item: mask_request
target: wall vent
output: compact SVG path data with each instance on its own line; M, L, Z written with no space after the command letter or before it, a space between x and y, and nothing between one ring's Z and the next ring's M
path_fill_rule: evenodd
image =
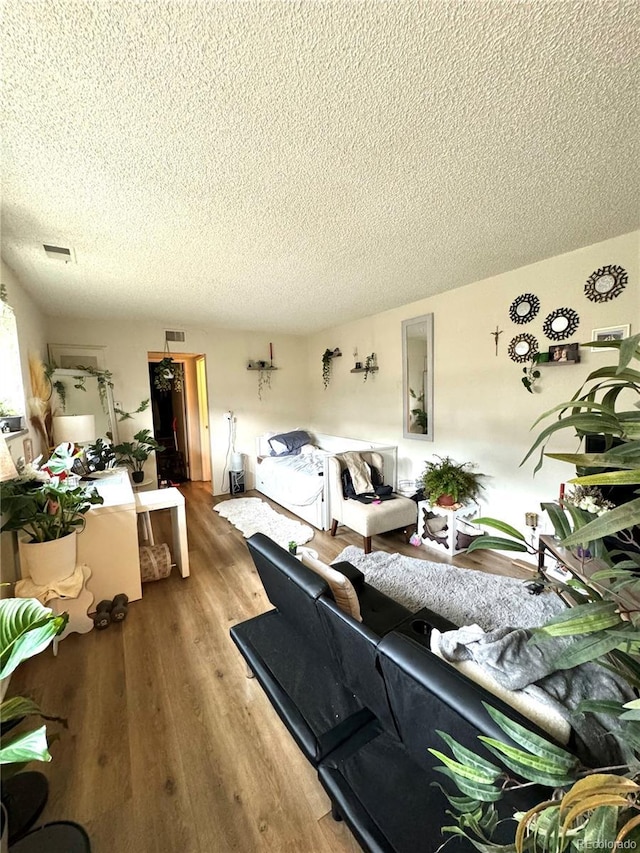
M165 340L169 342L185 342L186 336L184 331L172 330L165 330Z
M51 260L62 261L66 263L75 263L75 254L73 248L64 247L48 244L43 244L43 248L46 256Z

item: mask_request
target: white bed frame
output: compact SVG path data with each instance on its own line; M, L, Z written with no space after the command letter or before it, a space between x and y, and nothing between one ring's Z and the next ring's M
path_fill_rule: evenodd
M324 460L323 477L323 489L314 502L304 506L279 502L274 496L269 477L269 466L261 465L262 458L271 454L268 440L275 433L268 433L257 437L257 456L255 470L255 489L319 530L329 530L331 523L331 513L329 491L328 457ZM312 443L332 455L347 451L374 450L383 456L385 483L396 489L397 465L397 446L376 443L319 433L310 433Z

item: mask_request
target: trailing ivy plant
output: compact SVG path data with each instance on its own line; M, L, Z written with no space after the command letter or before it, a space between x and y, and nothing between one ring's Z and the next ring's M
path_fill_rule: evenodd
M534 388L538 388L536 384L541 376L540 370L536 366L538 363L538 359L539 353L533 357L529 366L523 368L523 376L521 380L523 385L528 392L534 394Z
M630 365L640 359L640 334L623 340L589 344L619 349L618 363L593 370L572 398L542 414L535 425L555 415L554 420L540 432L521 465L539 449L538 471L545 456L576 465L577 476L569 481L582 489L560 503L542 503L564 548L588 547L600 561L601 568L586 578L565 561L565 567L573 578L567 584L553 583L565 591L580 590L581 603L559 614L533 633L537 641L560 636L576 638L553 662L558 669L569 669L591 660L623 677L637 694L640 688L640 541L637 535L640 519L640 489L636 489L630 499L613 508L588 497L587 487L617 485L640 486L640 371ZM576 711L608 713L613 719L613 732L626 750L625 765L592 769L583 768L571 754L486 708L516 747L485 737L479 738L503 766L497 766L461 746L445 733L439 733L454 757L430 750L444 765L439 769L455 784L462 796L447 795L452 807L453 825L442 828L443 832L467 837L478 850L554 853L640 844L640 698L629 702L591 700L582 702ZM514 813L514 843L505 847L491 842L497 819L494 805L507 791L536 783L549 787L549 796L525 813ZM483 548L538 553L521 532L499 519L487 518L475 520L498 531L475 538L467 552ZM581 440L590 433L606 436L606 450L601 453L546 453L547 443L555 433L569 428Z

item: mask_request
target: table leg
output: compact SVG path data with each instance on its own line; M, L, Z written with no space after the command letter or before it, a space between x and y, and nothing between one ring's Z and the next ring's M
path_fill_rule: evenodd
M187 577L190 573L185 509L184 505L179 505L171 508L171 516L173 536L173 554L182 577Z

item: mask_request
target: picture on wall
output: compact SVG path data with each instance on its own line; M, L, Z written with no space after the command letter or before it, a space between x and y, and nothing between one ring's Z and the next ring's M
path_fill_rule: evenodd
M550 346L549 351L549 359L548 363L553 364L572 363L576 363L580 361L579 350L579 343L573 343L571 344L563 344Z
M608 327L592 330L591 340L601 342L622 340L630 335L630 324L625 324L612 327ZM598 347L591 350L593 351L608 351L613 348Z
M54 344L49 343L48 346L49 360L59 368L64 369L77 369L81 367L88 367L97 370L105 370L105 347L101 346Z

